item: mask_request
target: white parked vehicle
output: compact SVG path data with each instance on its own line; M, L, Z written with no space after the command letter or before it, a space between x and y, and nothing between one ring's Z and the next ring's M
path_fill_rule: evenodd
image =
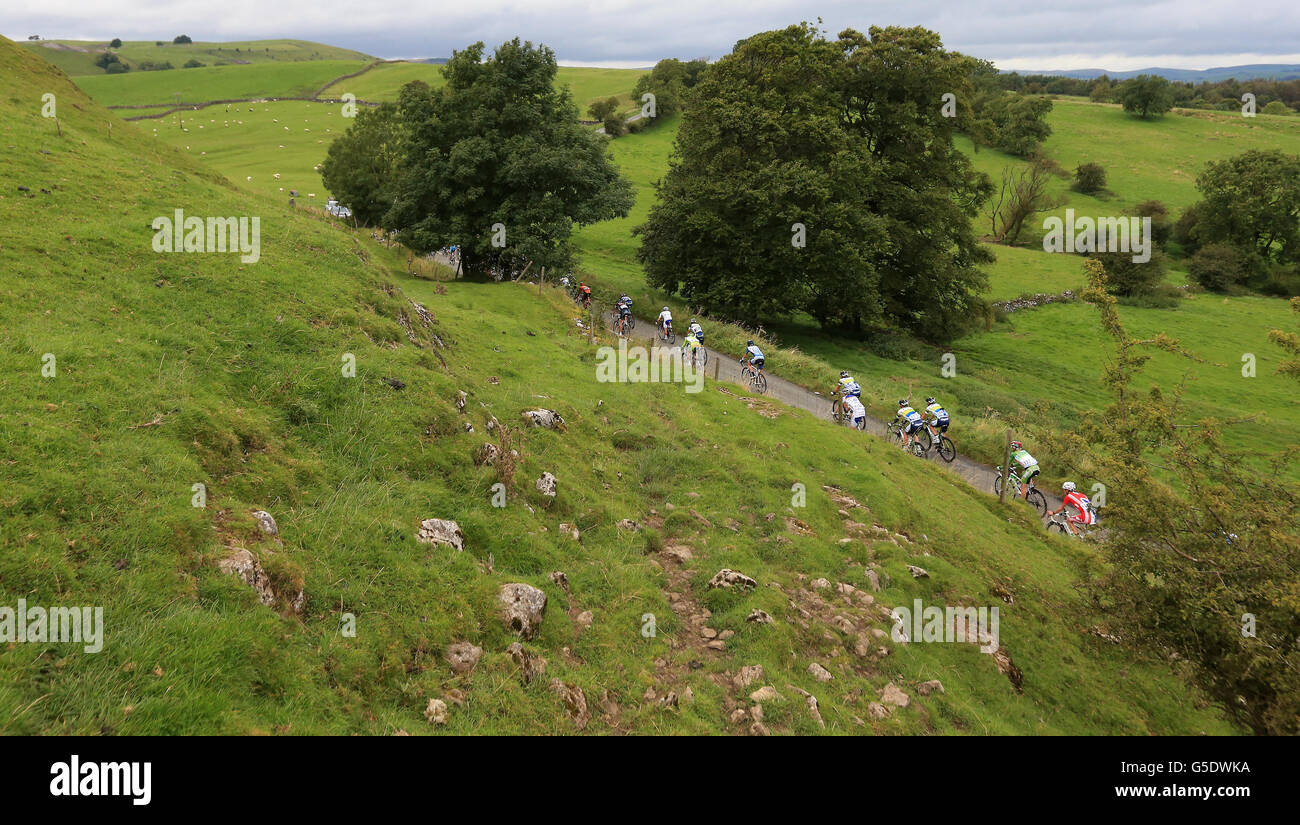
M348 218L352 216L351 210L347 207L339 204L336 199L330 198L327 203L326 208L327 213L340 218Z

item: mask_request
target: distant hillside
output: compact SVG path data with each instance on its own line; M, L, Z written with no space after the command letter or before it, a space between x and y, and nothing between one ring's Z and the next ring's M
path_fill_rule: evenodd
M208 66L249 64L254 63L334 60L367 61L375 59L361 52L303 40L266 40L248 41L172 43L173 34L156 41L123 41L122 46L112 51L134 70L142 63L170 63L179 70L189 60L196 60ZM105 70L95 64L96 59L109 48L110 41L41 40L21 42L21 46L31 50L69 75L103 75Z
M1197 83L1202 82L1217 82L1230 79L1245 80L1255 79L1284 80L1300 78L1300 64L1248 64L1199 70L1154 67L1128 71L1114 71L1102 69L1051 70L1041 71L1018 71L1022 75L1046 75L1085 79L1090 79L1105 75L1115 79L1126 79L1142 75L1157 75L1172 81Z

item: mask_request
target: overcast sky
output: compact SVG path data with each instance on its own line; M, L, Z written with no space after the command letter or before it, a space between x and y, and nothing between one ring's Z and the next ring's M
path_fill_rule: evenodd
M664 57L719 57L746 35L821 16L831 36L848 26L864 31L871 25L921 25L938 31L949 48L994 61L1002 70L1103 68L1121 71L1147 67L1198 68L1265 62L1300 63L1300 20L1295 0L1163 0L1159 2L1118 2L1114 0L789 0L463 0L459 2L396 0L376 3L331 0L1 0L0 33L18 41L34 33L49 39L167 39L184 32L196 40L301 38L347 47L386 58L441 57L479 39L492 46L516 36L551 46L563 64L642 67Z

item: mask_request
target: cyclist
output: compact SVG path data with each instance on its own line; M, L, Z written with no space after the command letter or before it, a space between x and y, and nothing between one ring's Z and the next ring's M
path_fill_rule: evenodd
M747 365L753 368L756 373L761 373L763 367L765 363L765 358L760 348L756 346L753 340L748 340L746 349L739 361L743 365Z
M939 443L940 436L946 434L950 424L950 418L948 412L937 401L934 397L927 397L925 412L926 423L930 431L933 443Z
M1019 440L1011 442L1011 459L1019 465L1020 469L1019 473L1022 483L1021 497L1026 500L1032 479L1040 474L1040 468L1037 461L1028 451L1023 448L1023 444Z
M667 338L672 329L672 320L671 311L665 305L656 320L657 325L660 329L664 338Z
M864 406L857 395L848 395L843 397L841 402L846 412L846 423L853 427L861 429L865 428L865 423L866 411Z
M907 449L919 438L917 434L923 425L923 419L920 413L911 407L908 399L900 399L898 403L899 408L896 415L902 426L903 449Z
M701 342L693 330L689 330L684 340L683 353L684 357L693 365L695 364L698 356L698 351L701 346Z
M617 307L617 311L619 330L620 335L624 335L630 325L631 317L631 299L624 297L619 300Z
M847 399L851 397L860 398L861 390L858 384L847 371L841 371L839 380L835 389L832 393L833 398L838 396L840 399L840 407L843 412L848 413Z
M1057 515L1069 507L1078 511L1078 515L1070 515L1066 520L1066 525L1073 535L1078 535L1079 531L1074 525L1091 525L1096 523L1096 516L1088 497L1077 491L1076 486L1073 482L1067 481L1062 486L1064 493L1062 506L1047 515Z
M689 324L688 329L689 333L693 334L697 341L702 345L704 341L704 332L701 326L694 317L692 318Z
M579 298L585 308L590 305L592 298L592 291L590 287L583 282L579 282Z
M560 282L563 287L568 288L570 284L570 279L568 275L566 275L561 278Z

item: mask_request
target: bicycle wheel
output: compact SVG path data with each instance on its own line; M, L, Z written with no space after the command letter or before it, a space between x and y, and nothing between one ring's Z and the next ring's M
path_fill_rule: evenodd
M866 420L865 416L860 419L854 424L855 428L860 431L866 431Z
M1000 473L995 479L993 485L993 490L995 495L1001 495L1002 489L1004 482L1004 476Z
M702 368L706 366L708 361L708 350L701 346L701 347L696 350L696 357L698 366Z
M629 316L627 323L627 331L630 333L635 327L635 316Z
M946 462L951 463L955 458L956 454L955 447L952 441L945 436L941 436L938 451L939 456Z
M751 384L755 391L761 394L765 394L767 390L767 380L765 375L757 372L751 380Z
M1026 500L1039 513L1040 517L1046 514L1047 510L1047 503L1046 498L1043 493L1035 488L1031 488L1028 493Z
M1066 531L1065 525L1061 522L1053 520L1049 520L1046 526L1047 531L1050 533L1055 531L1059 534L1064 535Z

